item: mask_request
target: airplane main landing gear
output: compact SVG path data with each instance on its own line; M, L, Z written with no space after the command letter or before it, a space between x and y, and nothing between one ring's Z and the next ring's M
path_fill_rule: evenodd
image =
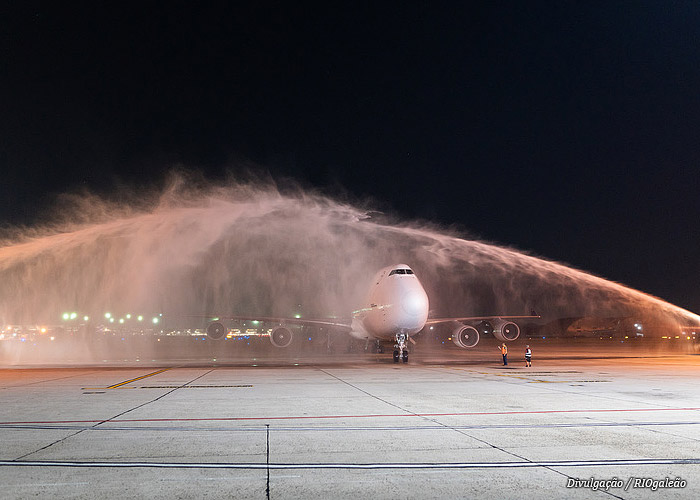
M405 364L408 362L408 352L406 344L407 336L405 333L396 333L396 343L394 347L393 359L395 363L398 363L401 358Z

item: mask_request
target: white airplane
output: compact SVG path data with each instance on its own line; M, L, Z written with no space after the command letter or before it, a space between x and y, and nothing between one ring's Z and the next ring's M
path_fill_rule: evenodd
M369 293L366 307L353 312L351 322L339 322L311 319L250 316L233 316L216 318L207 328L207 336L215 340L221 339L226 331L219 319L250 320L278 323L270 332L270 341L277 347L288 347L293 339L293 332L285 325L309 325L326 326L344 331L356 339L375 342L380 349L383 343L394 343L393 360L397 363L401 358L405 364L408 360L407 341L416 342L410 337L417 334L427 325L450 324L452 331L451 340L461 348L471 348L477 345L481 333L492 334L500 341L515 341L519 336L521 328L511 319L538 318L540 316L494 316L439 318L429 318L429 299L421 283L411 268L403 263L381 269L375 277Z

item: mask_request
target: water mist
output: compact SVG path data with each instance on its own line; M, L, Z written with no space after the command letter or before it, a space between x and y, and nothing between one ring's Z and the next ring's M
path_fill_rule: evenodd
M145 317L220 314L250 314L289 316L300 313L307 317L348 317L351 311L361 306L372 277L380 267L397 263L410 264L427 289L433 316L506 315L528 314L532 308L545 317L620 316L658 317L671 321L698 323L698 316L652 296L563 265L492 244L467 239L432 225L366 217L369 207L360 207L296 188L282 194L273 183L230 182L224 186L190 187L187 176L176 176L165 190L139 203L114 204L89 195L73 198L68 213L53 225L17 231L0 246L0 325L59 324L67 311L103 322L108 311L117 319L128 313Z

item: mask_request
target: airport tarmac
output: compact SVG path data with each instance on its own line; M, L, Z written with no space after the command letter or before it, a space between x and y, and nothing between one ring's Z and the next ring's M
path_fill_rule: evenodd
M700 355L536 358L531 369L513 354L507 367L499 364L496 349L492 359L469 363L421 361L395 365L384 355L371 356L372 362L356 362L251 366L217 364L5 369L0 370L0 480L3 498L423 498L700 498ZM577 479L611 482L568 487Z

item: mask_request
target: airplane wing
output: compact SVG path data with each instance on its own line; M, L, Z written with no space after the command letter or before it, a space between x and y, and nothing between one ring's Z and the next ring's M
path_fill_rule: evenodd
M269 323L279 323L281 326L286 324L303 326L307 325L320 326L325 326L350 331L351 327L350 321L345 321L341 319L336 320L296 318L297 317L279 317L257 316L231 315L229 316L197 316L201 318L206 318L208 322L212 322L224 320L251 321L257 321Z
M464 317L442 318L430 318L426 321L426 325L432 325L442 323L457 321L457 322L468 321L495 320L493 319L506 319L510 320L515 319L538 319L542 317L538 315L508 316L492 315L490 316Z
M480 334L490 334L502 341L514 341L520 336L520 327L515 323L510 320L517 319L531 319L540 318L540 316L535 314L516 316L511 315L505 316L485 316L463 317L441 318L431 318L426 321L426 325L433 325L442 323L451 324L451 340L457 345L462 348L473 348L479 341Z

